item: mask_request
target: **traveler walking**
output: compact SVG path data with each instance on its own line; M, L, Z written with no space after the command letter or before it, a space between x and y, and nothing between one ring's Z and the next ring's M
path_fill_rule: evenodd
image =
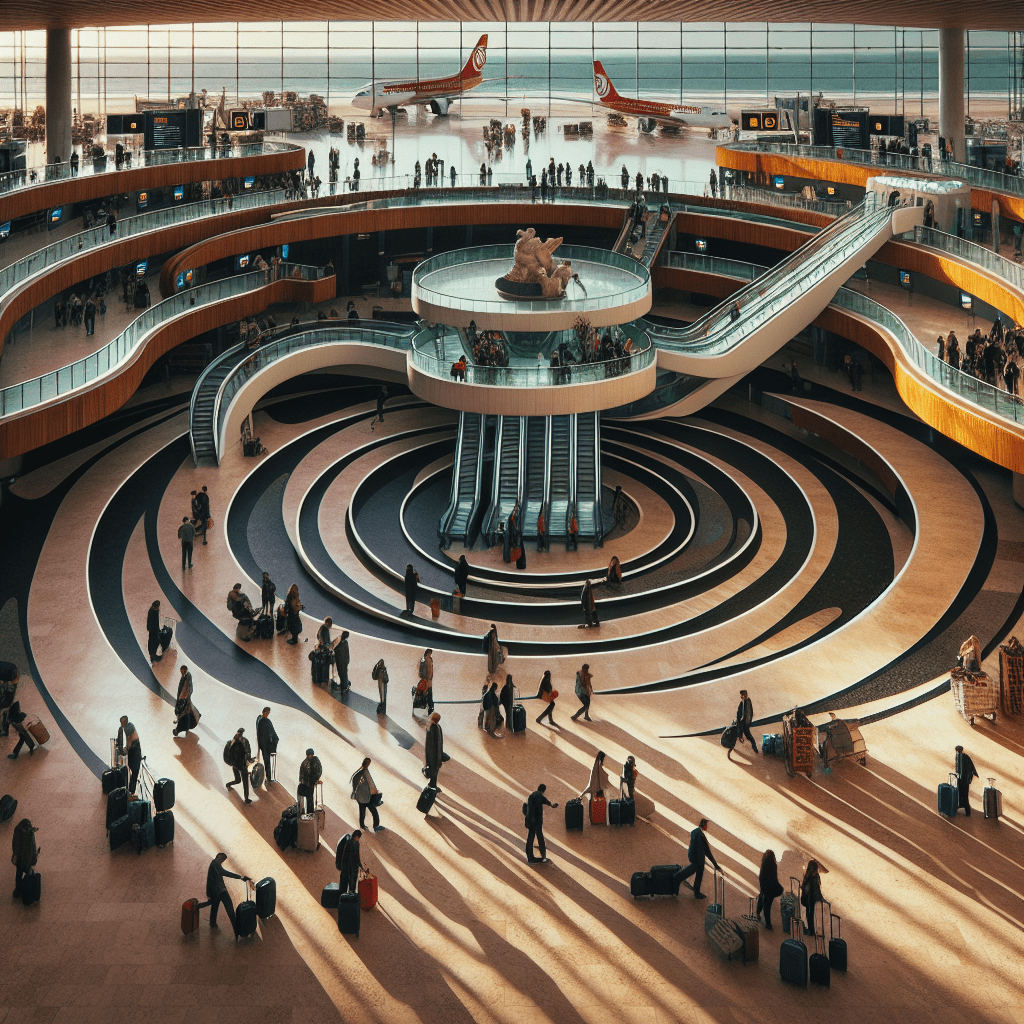
M430 786L435 789L439 789L437 780L440 769L443 763L449 760L449 756L444 752L443 733L439 723L441 717L439 713L435 712L430 715L430 724L427 730L425 740L425 762L427 770L427 776Z
M638 776L635 759L634 755L629 755L623 765L620 777L620 797L631 801L635 799L635 783Z
M414 709L418 707L425 708L429 714L433 713L434 707L432 684L434 671L432 655L432 649L426 649L420 660L418 668L418 677L419 681L416 690L416 695L414 701Z
M406 613L410 615L414 614L418 587L420 581L420 577L411 564L407 564L404 582L406 609Z
M136 790L142 759L141 743L137 731L126 715L120 717L120 724L116 740L116 752L120 755L126 755L130 774L129 783L129 793L134 794Z
M373 823L374 832L384 831L384 827L380 825L379 815L377 809L383 802L382 795L376 786L369 770L371 758L365 757L361 766L351 777L351 797L357 802L359 810L359 823L360 829L365 829L365 812L369 809Z
M322 776L323 771L321 762L315 755L314 749L311 747L306 749L305 758L300 765L298 793L301 802L305 807L305 813L312 814L315 809L315 794L316 786ZM300 814L303 809L300 805Z
M503 662L501 647L498 638L497 629L496 625L492 623L490 629L484 639L484 651L487 656L487 672L488 676L492 675L496 672Z
M958 807L965 809L966 816L971 816L971 809L969 800L970 794L970 787L973 779L979 777L972 759L964 750L963 745L956 745L955 750L955 768L957 775L957 783L959 800Z
M328 677L332 690L337 685L334 676L334 646L337 641L332 641L330 631L333 626L333 619L329 616L324 619L317 632L316 640L318 648L327 654L327 669Z
M580 596L580 603L582 607L585 618L585 622L578 627L580 628L588 628L600 626L596 608L596 603L591 582L588 578L584 583Z
M482 706L484 714L483 726L488 735L497 738L503 738L496 734L495 730L498 726L499 708L499 701L497 693L497 681L492 681L485 690L482 697Z
M512 674L506 674L506 679L498 695L499 705L504 712L504 717L508 731L514 731L513 722L513 708L515 701L515 689Z
M693 884L687 882L693 889L695 899L706 899L706 894L701 891L706 859L710 859L716 870L721 870L710 848L705 834L708 827L708 819L701 819L699 826L691 831L688 849L688 859L689 863L680 876L683 882L693 874L694 880Z
M558 803L552 803L545 795L547 785L543 784L538 785L537 790L530 794L526 807L525 824L527 829L526 850L526 856L528 863L547 863L546 846L543 831L543 811L545 806L550 806L553 810L558 807ZM535 856L534 851L535 842L540 856Z
M234 780L226 784L226 788L230 790L235 786L242 782L245 804L252 804L249 792L249 767L254 761L248 739L244 737L244 728L239 728L234 737L229 743L225 751L225 759L229 766L233 768Z
M211 522L212 515L210 497L206 485L203 485L197 495L199 515L198 517L202 524L202 531L203 545L207 545L207 532Z
M550 670L546 670L540 682L537 697L546 704L546 708L536 719L537 724L540 724L545 717L552 726L557 726L553 719L553 714L556 704L557 692L553 690Z
M192 677L187 666L183 665L180 668L180 678L175 707L176 722L172 734L176 736L182 733L187 736L189 731L197 726L200 715L196 710L192 700L194 689Z
M371 674L373 679L377 681L379 697L380 699L376 709L378 715L386 715L387 711L387 693L389 678L384 660L380 659L374 667Z
M783 894L784 889L778 878L778 867L774 850L768 849L763 853L759 873L759 892L756 905L756 916L763 916L767 930L772 930L771 915L771 910L774 900Z
M386 386L382 386L376 400L376 417L371 422L371 431L375 428L376 422L384 423L384 404L388 397L388 391Z
M40 850L36 843L35 834L39 828L33 826L30 819L25 818L20 821L13 831L12 840L12 862L15 867L15 886L12 895L15 898L21 897L23 880L32 870L37 863Z
M159 653L161 620L160 613L160 601L156 600L152 603L147 615L147 648L151 664L162 659Z
M740 690L740 701L737 708L735 723L735 727L737 731L737 743L744 738L748 739L755 754L759 753L757 745L750 731L750 727L753 717L753 710L752 703L746 690ZM728 758L731 759L734 748L730 747L728 753Z
M589 665L585 663L577 673L575 687L576 694L582 705L572 717L572 721L576 721L582 713L586 721L592 721L589 711L593 694L592 676L590 672Z
M467 592L470 567L465 555L461 555L454 573L454 585L456 590L464 597Z
M187 516L182 518L182 523L178 530L178 536L181 542L182 567L183 572L186 568L192 568L193 547L195 536L195 529Z
M256 739L258 752L262 759L265 772L264 786L268 786L271 781L276 781L276 777L272 778L271 767L278 747L279 739L270 717L271 707L265 707L256 723Z
M247 884L251 881L250 877L237 874L226 870L223 865L227 858L225 853L219 851L208 867L206 887L206 896L210 906L210 928L217 928L217 916L219 908L223 905L234 933L237 937L237 928L233 904L227 891L224 879L232 878L241 880Z

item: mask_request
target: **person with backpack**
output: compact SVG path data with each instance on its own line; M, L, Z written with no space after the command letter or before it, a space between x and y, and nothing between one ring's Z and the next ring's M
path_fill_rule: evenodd
M582 704L577 712L571 716L573 721L576 721L582 713L586 721L592 721L589 713L593 692L592 676L588 664L584 663L577 673L575 688L576 695Z
M321 762L315 755L314 749L311 747L306 749L306 756L300 765L298 793L300 801L300 814L304 813L301 804L305 805L305 813L311 814L315 813L315 793L316 787L322 776L323 771Z
M377 808L383 803L382 795L376 786L369 771L371 760L368 756L363 761L361 766L351 777L351 796L357 803L359 810L359 823L360 829L365 829L365 812L369 809L373 823L374 833L386 830L381 826Z
M362 832L358 829L340 839L336 851L336 867L339 872L339 887L342 893L356 893L358 886L358 880L360 868L365 872L366 868L361 863L360 841Z
M524 806L525 825L527 829L526 850L526 856L528 863L547 863L545 839L543 833L543 813L545 805L557 810L558 803L552 803L545 795L547 785L543 784L538 785L537 790L530 794L527 802ZM535 856L534 851L535 842L538 848L539 857Z
M740 690L740 701L737 708L735 723L737 734L737 743L746 737L749 741L755 754L759 753L758 746L751 733L750 728L753 717L752 702L746 690ZM727 756L731 760L734 747L730 747Z
M16 869L15 886L12 896L16 898L21 897L23 880L31 871L37 863L40 850L36 843L35 834L39 829L34 827L29 819L25 818L20 821L14 830L12 837L12 862Z
M432 649L426 649L420 660L418 668L418 683L414 692L413 709L426 707L428 714L433 713L434 707L432 687L433 671Z
M251 755L251 750L248 739L244 737L244 728L239 728L235 735L225 748L224 755L225 763L232 767L234 774L234 781L227 783L226 787L229 791L241 782L243 785L244 801L247 805L252 803L249 791L249 767L253 762Z
M265 772L263 785L267 785L271 780L271 766L273 757L276 753L279 741L279 737L270 718L271 707L265 707L256 723L256 732L257 748L262 758Z

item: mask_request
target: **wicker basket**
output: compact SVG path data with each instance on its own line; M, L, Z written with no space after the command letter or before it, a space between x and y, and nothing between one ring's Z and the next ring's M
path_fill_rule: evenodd
M951 689L956 709L966 720L973 724L976 717L990 717L994 722L999 706L999 690L994 681L986 673L972 673L958 667L951 672Z
M1001 645L999 651L1000 686L1002 709L1005 714L1016 716L1024 715L1024 648L1014 635L1006 645Z

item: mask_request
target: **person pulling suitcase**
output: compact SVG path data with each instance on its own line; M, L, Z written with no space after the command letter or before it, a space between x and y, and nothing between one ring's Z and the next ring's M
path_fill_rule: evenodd
M229 878L244 880L247 884L252 881L249 877L237 874L226 870L223 865L227 858L227 854L219 851L208 867L206 889L206 894L210 909L210 928L217 928L217 916L219 908L223 904L234 933L237 935L237 927L234 906L231 901L224 879Z

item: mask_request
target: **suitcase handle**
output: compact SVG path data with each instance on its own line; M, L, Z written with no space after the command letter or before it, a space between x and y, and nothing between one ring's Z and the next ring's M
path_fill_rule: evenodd
M823 903L828 905L830 918L830 938L832 939L836 938L836 930L834 926L834 922L839 922L839 936L841 939L841 916L832 912L832 906L830 901L822 901Z
M713 875L714 897L714 902L718 904L721 909L719 917L725 918L725 881L724 872L720 872L717 866L715 866ZM719 878L721 875L721 897L719 900Z
M959 774L956 772L950 772L949 774L950 784L955 787L958 785L959 778Z

